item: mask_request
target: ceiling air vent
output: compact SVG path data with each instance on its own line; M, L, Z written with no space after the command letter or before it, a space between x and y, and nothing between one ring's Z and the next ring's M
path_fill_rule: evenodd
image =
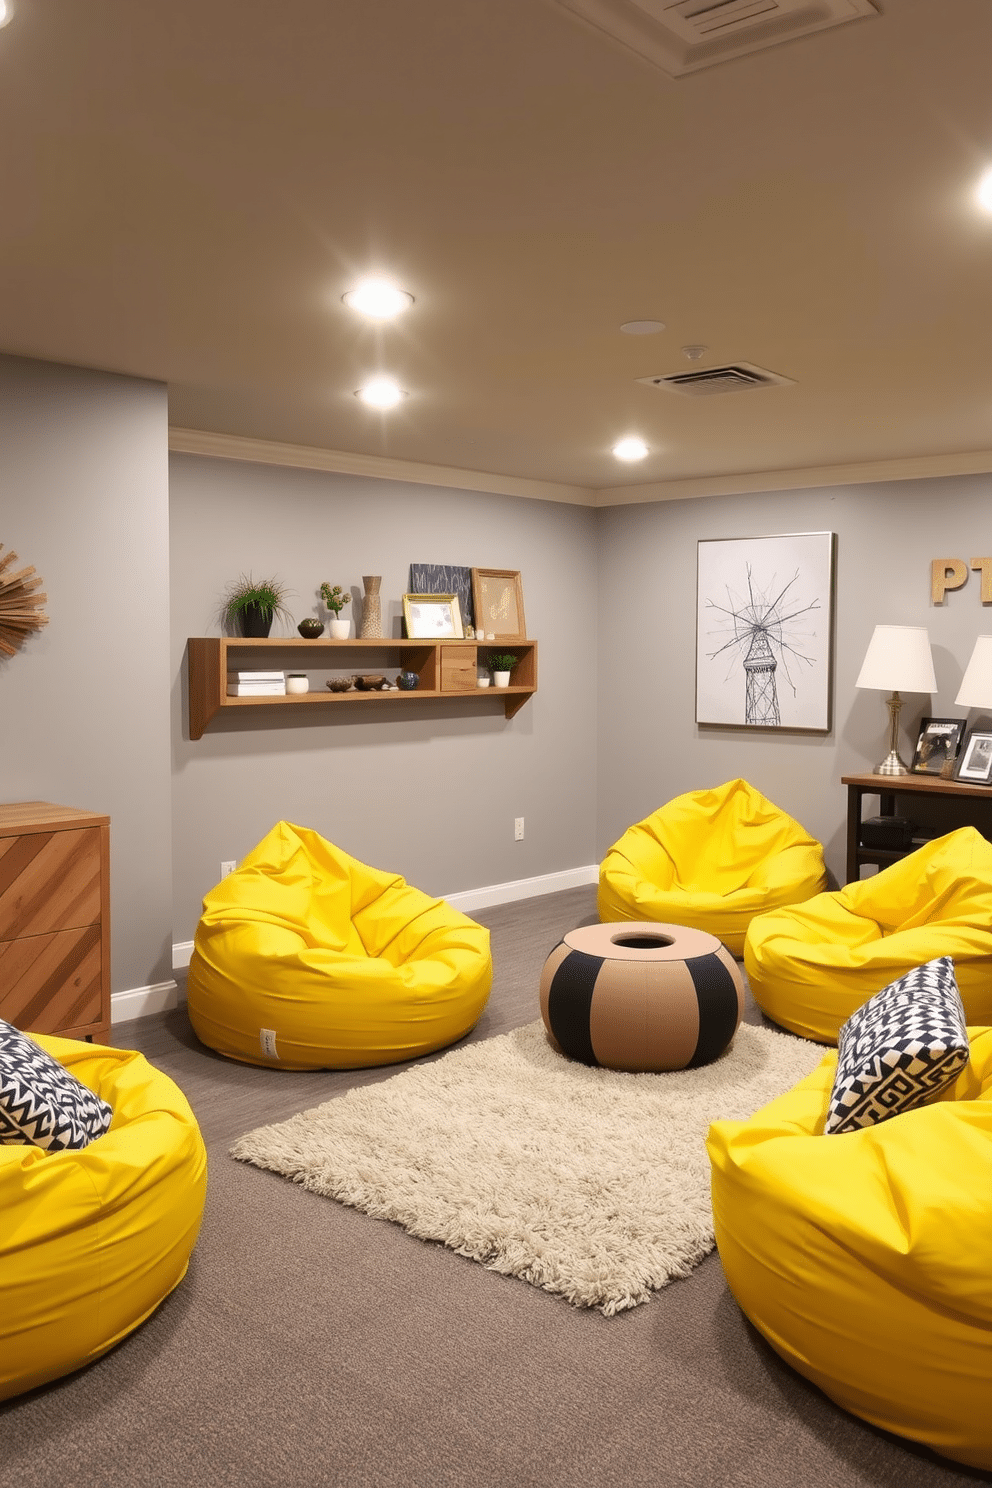
M873 0L554 0L559 5L626 46L674 78L783 42L879 13Z
M739 362L734 364L682 373L643 377L635 380L641 383L667 389L692 397L709 396L774 385L793 384L793 380L745 362Z

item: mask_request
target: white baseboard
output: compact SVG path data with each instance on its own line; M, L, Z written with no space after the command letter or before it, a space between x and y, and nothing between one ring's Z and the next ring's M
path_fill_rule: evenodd
M582 867L441 896L454 907L464 912L492 907L520 900L536 897L598 882L599 864L590 864Z
M188 967L190 960L194 942L191 940L173 944L173 970L181 970Z
M174 979L159 984L113 993L111 997L111 1023L115 1024L173 1008L179 1005L178 985Z
M591 864L581 867L440 896L455 908L465 912L493 907L599 882L599 864ZM188 967L193 946L193 940L173 944L173 968L178 971ZM114 995L116 998L138 998L149 993L156 993L159 989L148 988ZM174 998L172 1002L162 1005L170 1007L176 1006L178 999ZM121 1016L142 1016L140 1012L130 1012ZM146 1011L159 1011L158 1007L149 1006ZM175 989L175 982L161 985Z

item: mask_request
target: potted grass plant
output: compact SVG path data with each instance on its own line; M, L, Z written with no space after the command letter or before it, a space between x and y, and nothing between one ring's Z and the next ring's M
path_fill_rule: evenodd
M492 673L494 686L498 688L505 688L509 686L511 673L519 659L517 655L506 653L490 653L488 660L488 665Z
M288 591L281 581L274 577L257 580L250 574L242 575L228 590L224 603L224 612L229 622L238 625L244 637L263 638L268 637L275 615L290 619L285 603Z

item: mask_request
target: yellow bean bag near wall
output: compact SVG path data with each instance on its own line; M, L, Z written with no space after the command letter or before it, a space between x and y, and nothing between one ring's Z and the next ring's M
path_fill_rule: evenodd
M992 845L970 826L941 837L869 878L851 883L838 892L822 894L803 905L767 913L752 923L745 942L744 959L751 991L762 1010L777 1023L806 1038L834 1044L844 1021L875 993L906 972L937 957L950 956L969 1023L992 1025Z
M189 969L187 1010L199 1039L220 1053L248 1063L289 1069L350 1068L395 1063L445 1047L471 1031L487 1002L492 978L488 931L441 900L431 898L396 875L370 868L309 830L280 821L234 872L206 896Z
M601 866L597 909L601 921L650 920L689 926L717 936L735 956L741 956L746 930L754 916L777 906L808 900L826 887L826 875L822 848L799 824L740 778L718 787L680 795L631 828L612 846Z
M201 1135L188 1103L174 1083L135 1052L34 1034L33 1040L114 1109L111 1129L83 1149L48 1152L32 1145L0 1145L0 1400L31 1389L94 1361L142 1323L183 1278L199 1229L206 1191L206 1157Z
M992 1028L971 1028L971 1064L937 1101L854 1133L822 1136L837 1058L830 1052L812 1075L744 1123L725 1121L712 1124L708 1135L716 1241L729 1286L747 1317L786 1361L844 1408L868 1421L976 1468L992 1467Z

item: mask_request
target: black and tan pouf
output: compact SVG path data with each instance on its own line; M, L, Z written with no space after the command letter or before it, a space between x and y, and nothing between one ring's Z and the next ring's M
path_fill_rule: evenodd
M714 935L687 927L651 922L622 922L584 926L569 932L548 957L540 981L541 1011L545 1026L564 1054L583 1063L632 1072L656 1072L700 1066L718 1058L731 1043L743 1013L744 999L742 975L732 955Z

